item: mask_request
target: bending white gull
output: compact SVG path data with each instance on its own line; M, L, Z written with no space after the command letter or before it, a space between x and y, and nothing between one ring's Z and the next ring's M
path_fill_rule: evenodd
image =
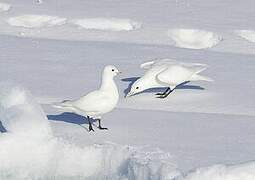
M114 81L114 77L121 72L114 66L110 65L109 65L104 68L102 75L102 80L100 89L91 92L84 96L83 96L76 100L67 100L60 103L53 104L54 107L58 108L63 111L68 112L72 112L78 114L82 116L87 116L87 117L89 124L89 131L94 131L90 118L97 119L99 123L99 124L98 128L102 130L103 129L108 129L106 128L101 127L101 116L104 114L109 112L113 110L117 104L119 97L118 89Z
M144 63L140 65L140 67L147 70L144 75L135 82L132 86L130 91L127 95L127 98L128 97L143 91L147 89L161 87L167 87L167 90L163 93L158 93L157 92L158 98L164 98L168 96L175 88L177 86L185 82L192 81L196 81L200 80L207 81L213 81L213 80L207 77L198 74L201 72L205 70L208 66L204 64L192 63L185 63L170 59L163 59L156 62L153 61Z

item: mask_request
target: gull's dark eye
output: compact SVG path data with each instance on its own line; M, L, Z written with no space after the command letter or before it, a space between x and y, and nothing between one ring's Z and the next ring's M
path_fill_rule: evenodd
M136 87L136 89L139 89L139 87Z
M114 72L114 69L112 69L112 72Z

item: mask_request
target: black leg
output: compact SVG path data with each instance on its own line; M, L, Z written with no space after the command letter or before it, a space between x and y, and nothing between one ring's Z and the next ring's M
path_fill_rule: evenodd
M163 93L156 93L156 95L164 95L170 90L169 86Z
M95 131L94 130L92 126L92 122L91 124L90 118L91 117L87 116L87 119L89 123L89 132L91 131Z
M98 119L99 126L97 127L101 130L108 130L108 128L103 128L101 125L101 119Z
M162 99L167 97L171 92L173 92L174 89L172 90L169 88L169 90L163 95L158 96L157 98L162 98Z

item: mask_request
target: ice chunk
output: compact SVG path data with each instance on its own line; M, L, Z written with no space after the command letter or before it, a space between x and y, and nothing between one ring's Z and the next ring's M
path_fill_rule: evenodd
M253 30L240 30L235 32L241 37L251 42L255 43L255 31Z
M11 6L10 4L0 2L0 12L9 11L10 10Z
M218 44L222 39L222 37L212 32L207 31L198 29L170 29L168 32L168 36L175 42L175 46L183 48L197 49L201 49L210 48Z
M209 167L204 168L200 168L191 173L184 178L184 180L254 180L255 178L255 162L248 162L250 163L246 163L232 166L220 165L216 165Z

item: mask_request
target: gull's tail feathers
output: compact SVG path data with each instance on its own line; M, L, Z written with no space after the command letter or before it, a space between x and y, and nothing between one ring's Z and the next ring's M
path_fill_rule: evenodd
M72 103L70 102L73 102L69 100L65 100L61 102L52 103L52 107L59 109L59 110L68 111L72 112L73 110Z
M191 81L204 81L213 82L214 80L206 76L203 76L201 75L196 74L192 76L190 80Z

